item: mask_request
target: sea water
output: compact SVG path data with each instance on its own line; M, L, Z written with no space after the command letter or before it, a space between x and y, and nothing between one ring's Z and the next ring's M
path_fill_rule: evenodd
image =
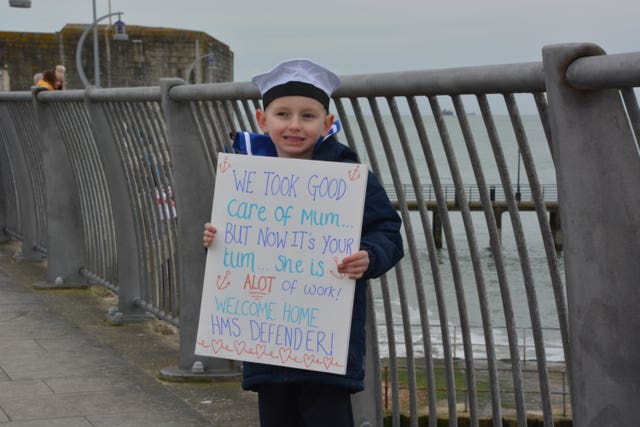
M543 331L547 361L564 361L555 298L551 283L551 277L536 212L520 212L530 267L532 271L540 319ZM443 357L440 320L426 240L418 212L412 211L410 216L417 249L423 284L421 289L416 289L411 261L405 241L405 257L399 265L403 272L412 326L412 339L417 357L424 351L420 321L417 293L424 292L428 308L433 357ZM509 215L506 211L502 217L502 255L512 302L521 358L535 359L528 301L526 295L521 264ZM471 212L485 281L497 358L509 358L509 352L501 294L484 212ZM460 269L475 358L485 358L486 354L478 294L468 242L460 211L449 212L455 242L456 256ZM538 115L523 115L521 119L540 185L555 185L555 171L548 143ZM454 357L464 357L460 326L460 319L449 251L444 240L445 247L437 252L450 339L453 346ZM528 186L527 174L521 159L513 127L507 115L495 115L494 120L501 147L512 185ZM487 184L502 188L496 160L481 116L469 115L468 119ZM457 118L448 116L445 121L464 186L477 184ZM433 116L423 117L441 183L453 184L452 174ZM404 116L403 120L413 159L422 185L431 184L431 178L417 133L411 131L411 116ZM411 184L406 157L390 117L385 117L385 125L402 184ZM374 280L372 286L378 323L380 350L383 357L388 354L386 330L380 280ZM371 131L376 129L372 118L368 118L372 142L380 168L380 177L385 185L393 183L379 136ZM394 326L403 324L395 274L391 271L388 276ZM398 356L405 355L404 335L401 325L394 328ZM557 252L558 267L562 277L564 272L562 253ZM372 164L363 148L358 148L362 162ZM362 136L356 131L355 140Z

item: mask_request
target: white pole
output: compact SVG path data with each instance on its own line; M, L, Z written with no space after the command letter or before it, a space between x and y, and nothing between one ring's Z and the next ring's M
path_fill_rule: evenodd
M94 63L95 85L96 87L100 87L100 80L99 57L98 34L98 28L96 24L93 29L94 57ZM97 19L96 10L96 2L97 1L93 0L93 21L95 24Z
M84 31L81 35L76 49L76 66L78 73L78 75L85 88L91 85L87 78L83 70L81 58L82 48L85 40L91 30L96 28L97 24L101 21L107 18L112 15L123 15L123 12L114 12L114 13L100 17L96 20L88 27Z

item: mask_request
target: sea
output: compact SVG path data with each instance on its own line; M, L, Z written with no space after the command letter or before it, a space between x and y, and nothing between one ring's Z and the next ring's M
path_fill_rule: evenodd
M420 357L424 350L418 305L418 292L423 293L427 303L433 358L443 357L440 313L438 308L426 239L418 212L412 211L409 216L416 244L422 279L422 288L417 288L410 257L407 252L398 267L403 273L409 309L414 357ZM530 266L532 271L547 361L564 362L564 356L551 277L536 213L521 211L520 215ZM507 211L502 217L502 254L512 301L521 359L533 360L536 356L531 328L530 312L525 290L522 268L509 215ZM496 272L495 262L490 246L488 230L483 212L471 212L486 286L495 350L498 359L509 359L509 351L502 298ZM450 217L455 243L456 257L460 268L464 290L464 297L471 333L474 359L487 358L478 295L469 247L460 211L450 211ZM402 116L410 152L405 154L391 116L387 115L384 120L389 146L398 166L397 171L402 183L411 184L407 160L408 155L414 160L421 184L431 184L431 178L419 139L409 115ZM453 279L451 257L445 241L445 247L437 251L449 336L455 358L464 358L457 297ZM537 113L520 116L539 181L544 186L555 186L555 168L542 124ZM511 121L507 114L495 114L493 118L499 138L503 158L513 186L528 187L528 180ZM496 158L491 146L483 119L480 115L470 114L467 118L481 162L486 183L502 189ZM476 185L476 181L458 120L455 116L445 116L445 121L464 187ZM436 161L438 175L443 185L453 184L452 174L433 116L423 116L431 150ZM407 352L396 276L393 270L387 274L389 285L397 355L402 358ZM372 281L381 357L386 357L389 352L380 279ZM382 143L372 117L366 119L374 152L380 166L379 175L385 185L392 184L391 173ZM557 255L557 264L564 284L564 264L562 250ZM373 160L367 156L364 146L358 147L362 162L371 165ZM355 141L362 139L362 133L352 124Z

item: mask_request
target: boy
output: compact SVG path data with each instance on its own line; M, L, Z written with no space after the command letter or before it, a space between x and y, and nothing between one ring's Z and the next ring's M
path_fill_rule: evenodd
M260 423L262 427L315 426L350 427L353 423L350 394L364 389L366 287L368 278L377 278L393 267L404 256L400 231L401 220L375 176L369 171L366 193L360 250L344 258L338 266L338 271L356 280L346 375L341 375L247 362L243 363L243 389L258 391ZM330 96L340 83L339 79L334 73L311 61L304 59L296 59L281 63L269 72L255 76L251 82L258 87L263 99L263 109L255 112L260 129L272 139L278 157L357 163L357 156L350 148L340 143L332 136L324 139L332 126L334 117L328 112ZM206 223L203 241L205 248L211 245L217 229L211 224Z

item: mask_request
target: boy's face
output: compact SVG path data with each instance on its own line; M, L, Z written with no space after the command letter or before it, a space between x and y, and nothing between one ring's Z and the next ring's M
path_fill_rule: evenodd
M310 159L317 141L322 136L326 135L333 123L333 115L327 113L323 105L317 100L302 96L287 96L274 99L267 107L265 111L257 110L256 115L259 126L263 132L268 133L275 145L279 157L288 158Z

